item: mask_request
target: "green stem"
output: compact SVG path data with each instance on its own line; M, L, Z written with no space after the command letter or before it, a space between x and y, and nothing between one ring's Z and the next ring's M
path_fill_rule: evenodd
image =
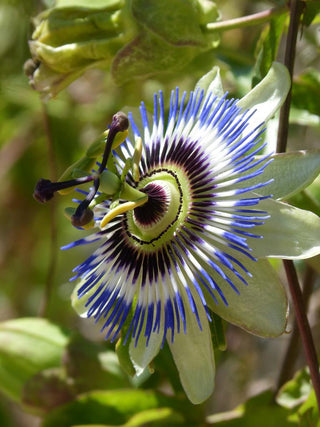
M239 18L224 21L220 22L208 23L205 28L209 31L225 31L245 27L262 24L266 22L270 21L271 18L284 14L288 12L288 7L277 7L270 9L250 15Z
M291 260L283 260L292 299L292 303L296 314L296 319L300 334L308 366L309 366L311 379L316 395L319 411L320 413L320 383L319 366L314 343L310 327L304 306L303 298L294 264ZM297 0L291 0L290 5L290 21L287 38L286 45L284 63L288 68L292 82L294 64L296 47L297 37L304 7L304 2ZM289 121L289 116L291 101L291 88L288 96L280 112L277 151L282 152L286 151L288 135Z

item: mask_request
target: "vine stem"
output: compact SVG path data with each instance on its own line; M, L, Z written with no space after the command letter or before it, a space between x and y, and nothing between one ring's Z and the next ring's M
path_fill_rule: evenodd
M206 30L211 31L223 31L241 28L244 27L262 24L266 22L270 21L271 18L284 14L288 12L288 7L276 7L271 9L260 12L239 18L232 19L219 22L208 23L206 26Z
M310 370L310 375L316 395L319 411L320 413L320 383L319 366L314 343L310 327L306 313L302 294L294 264L292 260L283 260L283 262L287 277L293 305L306 359L308 365ZM295 57L296 45L301 19L305 4L300 0L291 0L290 5L290 21L287 38L285 52L284 63L288 68L292 81ZM290 107L291 103L292 86L286 100L280 112L277 149L278 152L285 152L288 138L289 118Z
M297 359L299 355L300 345L300 336L298 324L296 319L293 320L292 330L289 341L284 358L283 359L282 366L278 380L277 386L275 392L275 396L282 386L293 377L294 371ZM302 293L304 304L304 310L307 311L315 282L317 276L315 271L311 266L306 266L305 276L304 276L302 288Z
M295 267L292 260L285 260L283 261L288 281L289 287L296 316L296 320L299 330L306 358L310 371L310 375L316 395L319 411L320 413L320 383L319 366L317 356L311 331L304 306L304 302Z

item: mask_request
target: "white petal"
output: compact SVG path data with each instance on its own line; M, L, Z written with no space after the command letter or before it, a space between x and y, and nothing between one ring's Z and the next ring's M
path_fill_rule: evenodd
M187 325L187 334L181 333L175 335L173 344L168 338L168 343L180 376L181 383L188 397L192 403L198 404L206 400L212 394L214 387L215 367L211 336L207 316L199 297L195 294L193 294L198 311L202 327L202 331L200 330L196 319L194 315L190 310L188 302L185 302Z
M241 294L237 294L220 276L215 276L214 279L218 284L223 292L228 303L227 307L219 298L219 304L210 303L210 308L216 313L224 319L256 335L267 337L273 337L281 335L285 330L287 319L287 310L288 306L286 294L280 281L277 274L267 260L250 261L250 265L247 259L242 256L238 256L239 261L243 263L250 270L252 277L245 277L248 284L246 285L236 278L232 280Z
M135 347L135 338L131 339L129 347L129 355L138 376L142 374L145 369L152 361L156 356L160 350L163 338L163 325L161 325L159 333L155 332L151 334L149 339L148 346L146 344L147 338L141 334L138 341Z
M220 71L219 67L215 66L212 70L203 76L197 83L195 87L195 90L199 89L204 90L205 94L207 92L211 92L215 97L216 95L219 99L223 96L225 92L224 92L220 75Z
M244 109L252 109L257 110L253 117L253 122L252 126L265 122L274 115L286 99L290 86L290 76L286 67L279 63L274 62L268 73L260 83L256 86L246 95L242 99L237 102L238 106Z
M257 233L265 237L261 239L251 239L249 244L252 249L252 253L257 257L275 257L287 259L303 259L315 256L320 253L320 218L312 212L302 210L278 201L268 199L259 202L259 209L266 211L270 214L270 218L265 221L265 224L256 228Z

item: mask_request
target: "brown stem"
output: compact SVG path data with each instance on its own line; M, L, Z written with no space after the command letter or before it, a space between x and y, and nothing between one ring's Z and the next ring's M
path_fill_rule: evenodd
M282 366L279 376L275 394L277 394L282 385L291 379L294 373L295 369L296 362L299 355L300 349L300 336L298 324L296 319L294 319L292 327L292 331L290 337L289 343L287 347L285 355L283 359ZM315 281L317 276L315 271L309 266L307 266L304 278L303 285L302 293L304 305L305 312L307 312Z
M306 359L310 370L310 374L317 400L319 410L320 412L320 384L319 365L313 339L304 306L302 294L299 284L297 274L292 260L284 260L283 262L286 272L293 305ZM304 2L299 0L290 0L290 21L287 38L286 45L284 63L288 68L292 82L297 37L302 14L305 6ZM288 96L280 112L277 151L285 153L287 145L291 99L292 88L291 87Z
M304 7L304 3L299 0L292 0L290 3L290 20L285 51L284 63L288 69L291 77L292 82L295 57L297 36L298 34L301 17ZM287 142L288 136L288 128L290 107L291 103L292 89L292 84L287 97L287 98L283 106L280 111L279 126L278 133L278 137L277 152L281 153L286 151Z
M304 307L302 294L298 280L297 274L292 260L285 260L283 261L286 272L293 305L300 334L306 358L310 371L310 375L316 395L319 411L320 409L320 380L318 360L310 327Z

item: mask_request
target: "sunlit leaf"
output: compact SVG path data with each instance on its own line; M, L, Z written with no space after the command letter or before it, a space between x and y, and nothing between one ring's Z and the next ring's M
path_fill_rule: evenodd
M171 414L180 413L179 421L183 415L184 417L186 402L175 399L156 392L136 389L135 390L96 391L81 395L75 400L52 411L44 418L43 427L68 427L76 425L96 424L111 425L122 425L127 423L134 416L145 411L150 411L159 408L172 408ZM132 423L132 425L140 425Z
M292 105L296 108L302 110L306 110L310 113L320 116L320 107L319 103L320 91L320 72L314 68L310 68L309 70L295 78L293 82L292 95Z
M306 27L307 26L311 25L314 19L320 12L320 1L314 0L310 1L306 1L304 5L305 9L303 15L303 23Z
M312 388L309 374L306 369L302 369L304 370L298 372L291 381L287 382L281 389L278 394L277 398L277 402L282 406L290 409L300 404L306 400Z
M21 397L21 392L26 381L38 372L44 369L59 366L61 361L62 355L68 342L68 337L60 328L44 319L38 318L21 318L0 323L0 390L12 398L18 401Z
M297 423L288 420L289 411L286 409L276 405L273 400L273 393L269 390L250 399L235 410L230 412L221 413L207 417L207 421L209 425L213 425L219 427L268 427L273 426L290 427L297 426Z
M288 15L284 14L276 17L272 18L263 31L261 35L256 48L257 54L257 60L255 66L253 79L253 85L256 85L267 73L271 66L272 62L276 60L277 56L278 49L282 34L284 30L287 17Z

